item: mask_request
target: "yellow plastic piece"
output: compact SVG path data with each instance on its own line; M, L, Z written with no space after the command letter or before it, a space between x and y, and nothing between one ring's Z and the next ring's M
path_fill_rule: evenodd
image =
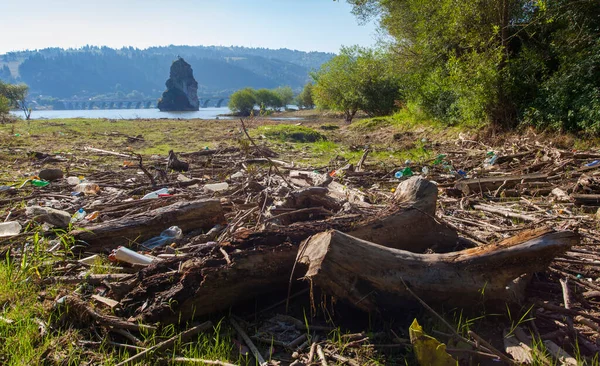
M455 366L459 363L446 352L446 345L434 338L425 334L415 318L409 329L410 341L413 346L415 354L420 365L423 366Z

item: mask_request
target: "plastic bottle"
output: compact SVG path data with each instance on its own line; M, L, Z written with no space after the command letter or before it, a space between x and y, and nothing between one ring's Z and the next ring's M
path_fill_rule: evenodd
M34 179L32 181L31 179L31 184L37 187L44 187L49 185L50 183L50 182L42 180Z
M93 183L80 183L75 186L74 189L77 192L82 192L87 195L93 195L97 194L100 190L100 188L97 184Z
M216 192L226 190L229 188L229 184L226 182L220 182L222 183L206 184L204 187L205 190L211 192Z
M586 167L592 167L597 165L600 164L600 160L595 160L589 163L585 164Z
M85 217L87 213L86 212L83 208L80 208L72 217L71 222L76 222L81 220Z
M171 242L182 237L182 230L177 226L173 226L161 232L160 236L155 237L148 240L142 243L141 246L147 249L151 249L169 244Z
M69 185L77 185L82 182L81 181L80 178L73 176L71 176L66 179L66 180Z
M112 252L108 259L116 260L132 264L137 264L148 265L152 263L154 259L145 255L136 252L132 250L128 249L124 247L120 247Z
M170 194L169 193L168 188L163 188L156 191L151 192L142 197L142 199L154 199L158 198L162 195Z
M429 174L429 168L427 166L423 166L421 170L422 174L426 175Z
M0 237L14 236L15 235L19 234L22 228L21 226L18 222L14 221L10 221L8 222L4 222L0 223Z
M445 154L441 154L437 156L433 163L433 165L437 165L441 164L446 157L446 155Z

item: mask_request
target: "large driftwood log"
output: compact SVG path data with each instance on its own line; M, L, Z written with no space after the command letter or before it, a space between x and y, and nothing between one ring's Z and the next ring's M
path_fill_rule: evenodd
M217 224L224 224L224 219L222 209L219 200L205 199L187 202L179 202L125 218L119 218L77 230L72 233L76 240L88 243L87 251L96 251L104 249L110 250L122 245L126 245L135 242L139 243L158 235L167 228L174 225L179 226L184 232L196 229L203 229L208 230Z
M190 259L180 266L176 261L168 260L153 264L140 272L137 278L126 285L131 291L120 301L143 321L170 321L185 320L194 315L199 316L225 309L234 304L262 293L287 288L299 244L310 236L331 229L335 229L361 235L382 245L422 252L434 246L437 250L449 251L458 246L465 246L455 232L435 220L434 215L437 196L437 186L416 176L399 185L393 201L383 212L367 217L356 214L316 221L295 223L290 225L272 227L259 232L247 230L236 232L232 241L221 244L232 264L228 264L219 250L212 255Z
M469 307L482 302L499 303L502 307L505 302L519 302L525 288L518 280L524 275L544 270L556 255L563 253L580 241L578 234L571 232L555 232L545 229L539 229L521 234L497 244L444 254L418 254L382 246L336 231L329 231L315 235L303 243L298 253L298 261L309 266L305 277L325 291L339 299L344 299L362 309L371 310L388 305L397 305L399 300L411 298L402 280L419 296L427 302L449 306Z

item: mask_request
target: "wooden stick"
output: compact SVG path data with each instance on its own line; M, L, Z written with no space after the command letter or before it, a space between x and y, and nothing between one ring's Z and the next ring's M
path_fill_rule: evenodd
M498 350L482 338L472 331L468 331L468 334L479 343L481 344L490 351L497 356L503 361L509 365L516 365L516 363L511 359Z
M311 364L314 357L314 356L316 349L318 339L318 335L316 335L313 340L308 356L308 359L307 364Z
M502 216L511 218L520 219L524 221L536 222L538 219L532 216L515 213L507 210L486 205L474 205L473 208L479 210L488 212L498 214Z
M250 338L237 322L234 318L229 318L230 322L232 325L243 339L246 344L253 354L259 365L263 365L267 363L266 362L261 354Z
M321 346L322 345L317 345L317 353L318 355L322 366L328 366L328 364L325 355Z
M368 147L364 149L364 152L359 161L356 168L356 172L360 172L369 152L370 152L370 149Z
M210 365L231 366L237 366L237 365L222 361L216 360L210 360L194 358L178 357L177 357L170 359L166 360L175 363L200 363Z
M135 361L139 360L150 353L159 352L168 348L174 344L178 340L184 341L191 337L200 333L213 327L212 322L208 321L189 329L160 343L145 350L133 356L116 365L118 366L122 366L135 363Z
M571 310L571 301L570 290L568 286L568 278L564 279L562 277L559 281L562 289L564 308L567 310ZM573 342L576 338L576 335L573 323L572 317L567 315L566 318L567 323Z

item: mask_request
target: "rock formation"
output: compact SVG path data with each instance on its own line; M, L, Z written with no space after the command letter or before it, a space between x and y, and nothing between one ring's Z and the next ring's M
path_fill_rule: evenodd
M170 70L170 76L166 83L167 90L163 93L161 98L158 103L158 107L160 111L195 111L199 110L199 102L197 94L198 84L193 75L193 71L190 65L182 58L178 56L178 59L172 63Z

